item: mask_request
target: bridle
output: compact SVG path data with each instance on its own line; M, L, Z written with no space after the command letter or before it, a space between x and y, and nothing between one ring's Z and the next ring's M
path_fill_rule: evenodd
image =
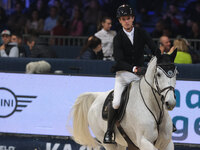
M139 85L139 90L143 101L146 107L150 112L154 118L155 121L157 125L157 129L159 133L159 125L161 124L164 114L164 104L166 97L169 92L169 91L173 91L175 97L175 90L173 86L168 86L162 89L160 88L157 77L156 78L156 73L157 69L156 68L154 75L155 88L148 82L144 74L144 79L146 83L150 86L155 99L160 111L160 114L158 120L151 110L147 105L143 96L141 89L141 79ZM169 78L171 78L175 76L177 72L176 66L174 70L175 71L170 70L167 72L160 66L168 66L173 64L157 64L157 68L158 68L163 71L165 75ZM161 97L161 101L162 103L160 107L159 101L155 93L156 93ZM162 93L165 91L166 91L165 95L163 97Z

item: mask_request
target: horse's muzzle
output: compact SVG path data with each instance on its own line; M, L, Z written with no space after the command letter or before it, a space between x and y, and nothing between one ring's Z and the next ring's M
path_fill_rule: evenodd
M176 101L174 102L165 102L165 107L166 105L167 110L173 110L176 105Z

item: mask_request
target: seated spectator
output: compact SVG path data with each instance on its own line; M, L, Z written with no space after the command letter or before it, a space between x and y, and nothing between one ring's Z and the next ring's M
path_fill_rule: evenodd
M165 27L164 24L163 20L159 20L156 24L155 28L151 34L152 37L154 38L158 38L162 36L163 35L163 31Z
M192 64L192 58L189 52L189 48L187 44L187 41L186 40L182 38L177 38L179 39L174 40L174 42L172 50L171 49L169 53L170 53L174 50L173 49L177 48L177 54L175 58L174 63L181 64Z
M161 54L168 53L171 48L171 42L169 38L170 37L163 35L165 36L161 36L159 40L159 47L161 51Z
M188 35L188 38L193 39L200 39L200 27L198 22L192 22L191 30Z
M45 19L44 28L44 33L46 34L50 34L50 32L56 25L58 17L57 12L57 8L55 7L51 7L50 10L50 15Z
M102 48L101 44L101 40L95 36L91 36L88 40L86 44L83 49L82 48L83 54L79 57L82 59L87 59L98 60L96 59L102 60L103 58Z
M179 33L181 32L182 26L184 22L183 15L181 11L180 11L178 7L175 3L171 3L169 6L169 10L167 11L163 17L165 24L169 27L175 31L177 32L175 33Z
M10 16L8 18L7 24L8 28L13 30L14 31L23 32L23 30L25 26L27 17L26 16L23 12L23 3L22 3L19 1L18 0L15 4L15 6L14 10Z
M67 30L64 26L63 24L64 22L64 18L61 16L60 16L57 21L57 23L55 27L51 30L51 35L54 36L54 35L57 36L62 36L67 35ZM58 38L54 38L54 37L50 40L50 44L53 45L63 45L64 41L63 43L63 39Z
M27 20L25 28L25 34L32 34L33 32L36 33L42 33L44 25L44 23L43 19L39 18L39 15L37 10L33 10L31 13L31 16L28 18L31 18Z
M110 30L111 26L112 26L112 22L111 18L107 17L103 17L103 18L99 26L100 32L99 30L96 34L95 32L95 36L99 38L100 40L101 38L102 45L102 49L104 57L103 60L112 60L112 61L114 60L113 53L113 39L116 34L116 32L112 30Z
M85 9L83 15L84 13L83 19L84 23L85 35L89 35L89 36L94 34L97 30L96 29L97 23L102 13L100 8L98 0L93 0L89 1L88 5Z
M3 30L1 34L2 39L3 43L0 47L0 56L3 57L19 57L19 50L16 43L12 43L11 40L11 32L8 30Z
M23 41L22 35L21 35L17 33L12 33L11 37L11 41L12 43L16 43L17 46L19 50L19 57L27 57L26 51L24 46Z
M29 49L29 53L28 57L37 58L55 58L56 56L55 54L50 47L47 42L42 39L32 36L30 36L27 41L27 44Z
M69 32L70 30L69 35L72 36L81 36L83 32L83 25L81 11L79 7L75 7L74 10L72 18L70 22L69 23Z

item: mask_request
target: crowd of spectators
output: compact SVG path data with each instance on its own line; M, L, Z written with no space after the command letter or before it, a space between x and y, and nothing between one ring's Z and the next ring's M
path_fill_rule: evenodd
M23 49L22 42L22 35L28 34L29 35L45 35L66 36L64 35L73 36L97 36L101 41L103 53L106 54L106 46L110 41L101 38L105 38L105 34L111 33L107 36L109 39L114 36L121 27L116 17L116 8L122 4L127 3L133 7L137 16L134 23L135 25L146 29L150 33L153 38L160 38L160 44L165 42L161 40L168 38L168 42L171 38L182 37L189 39L200 39L200 0L151 0L153 1L143 0L138 1L134 0L75 0L77 1L70 0L12 0L10 6L11 8L7 9L0 5L0 34L4 31L11 31L12 35L5 34L2 38L8 38L6 37L17 39L13 42L11 39L10 46L17 42L18 48L18 52L15 54L22 57L31 57L33 54L41 56L46 53L51 57L56 57L50 51L38 54L39 51L33 50L37 47L40 47L46 44L39 42L32 36L25 42L31 51L27 52ZM34 46L30 47L30 46L34 39ZM7 49L4 54L9 54ZM107 22L103 18L107 17ZM0 49L5 49L2 45ZM161 51L164 46L160 46ZM99 23L102 27L98 28ZM170 43L169 48L173 46ZM152 30L148 30L150 26Z
M60 35L83 36L89 36L94 34L97 30L97 25L100 20L102 16L109 16L113 20L113 24L112 29L117 31L120 26L116 18L116 11L117 7L123 3L129 3L135 10L137 14L136 22L145 28L145 26L151 24L155 22L152 27L151 34L153 38L158 38L164 34L171 38L180 35L187 38L197 39L200 38L200 31L199 27L200 17L200 0L170 0L151 0L153 1L146 0L142 0L138 1L134 0L78 0L74 1L70 0L29 0L28 7L26 1L22 0L11 0L12 4L10 9L6 9L0 6L0 31L7 29L11 31L17 31L21 34L32 34L32 33L52 35Z

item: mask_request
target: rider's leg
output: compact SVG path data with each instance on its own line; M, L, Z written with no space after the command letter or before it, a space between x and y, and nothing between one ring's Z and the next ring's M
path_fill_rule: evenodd
M118 71L117 73L116 71L115 82L114 92L113 107L114 109L118 109L120 105L121 97L122 94L126 86L133 81L134 81L141 79L136 75L130 72L126 71Z
M116 73L115 86L114 92L114 96L113 103L109 105L108 110L108 123L107 132L105 134L104 139L104 143L115 143L114 138L115 140L115 137L114 130L113 130L117 115L116 117L116 114L118 107L119 109L121 97L122 93L127 85L128 84L133 81L135 80L139 80L139 77L132 73L125 71L120 71Z
M116 120L117 114L116 116L117 110L118 109L114 109L112 106L112 103L110 102L108 106L108 123L107 130L104 136L104 143L110 144L114 144L115 142L114 128L113 130L114 126Z

